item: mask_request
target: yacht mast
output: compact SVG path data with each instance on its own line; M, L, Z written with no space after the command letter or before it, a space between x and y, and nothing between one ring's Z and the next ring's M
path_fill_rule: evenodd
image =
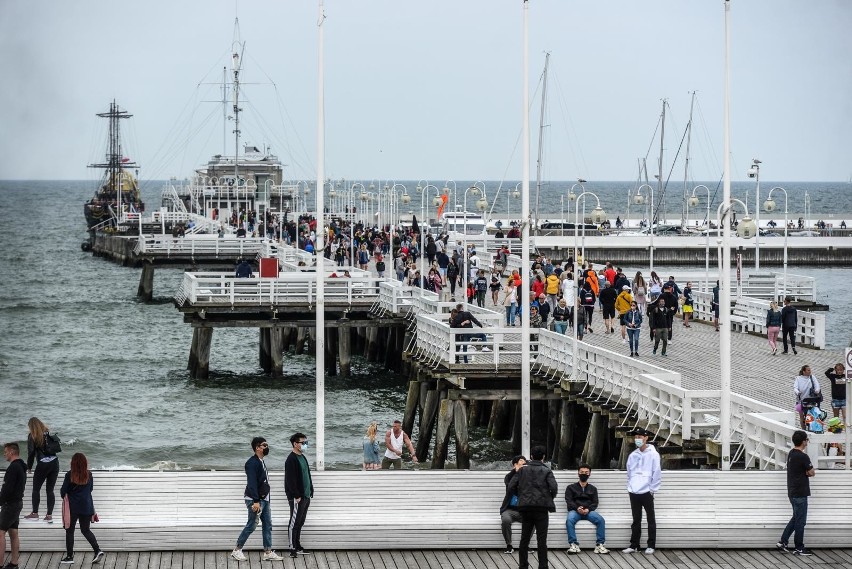
M689 179L689 167L692 125L693 125L693 114L695 95L695 91L692 92L689 120L687 127L687 139L685 160L684 173L683 198L682 201L682 216L681 225L684 229L688 225L687 212L687 202L689 195L688 181Z
M545 57L545 61L542 79L542 91L540 117L537 164L536 194L535 213L535 234L537 237L539 230L539 208L542 174L542 156L544 136L546 103L547 79L550 53L546 52Z
M241 65L241 59L244 49L244 43L240 41L239 32L239 24L238 17L235 21L235 38L232 44L234 48L232 56L233 88L233 107L235 126L233 132L235 136L234 181L235 187L239 188L239 172L238 168L240 131L239 124L239 114L242 109L239 106L239 76Z
M665 119L666 99L663 99L662 105L661 126L660 147L660 151L658 163L658 192L661 205L664 199L663 186L663 165L664 143ZM652 233L653 231L653 226L657 216L659 208L654 209L656 204L652 203L651 221ZM665 208L663 208L662 217L665 222Z

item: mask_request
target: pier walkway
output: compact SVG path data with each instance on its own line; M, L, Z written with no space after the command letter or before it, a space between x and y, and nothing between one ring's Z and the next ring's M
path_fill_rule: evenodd
M498 550L385 550L377 537L379 548L362 551L346 550L314 551L314 554L296 559L285 558L282 562L261 562L261 551L245 551L249 560L239 563L230 558L226 552L198 551L129 551L109 552L103 563L104 569L264 569L270 567L326 569L514 569L518 567L517 554L505 555ZM805 564L803 559L764 550L694 550L673 549L659 550L652 556L636 554L629 557L615 551L609 555L596 555L586 552L574 556L562 550L549 550L548 560L553 569L573 569L578 564L599 569L658 568L677 569L800 569ZM814 556L807 558L806 566L833 569L852 566L852 551L845 549L817 550ZM63 552L30 552L21 554L20 567L27 569L42 569L58 566ZM89 565L93 554L80 552L74 557L78 565ZM530 562L534 567L538 557L531 551Z

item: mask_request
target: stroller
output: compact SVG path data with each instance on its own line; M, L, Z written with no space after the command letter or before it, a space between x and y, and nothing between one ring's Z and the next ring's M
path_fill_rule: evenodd
M822 401L822 397L807 397L802 399L801 404L807 430L814 433L821 433L825 432L826 426L824 421L827 417L827 412L819 408Z

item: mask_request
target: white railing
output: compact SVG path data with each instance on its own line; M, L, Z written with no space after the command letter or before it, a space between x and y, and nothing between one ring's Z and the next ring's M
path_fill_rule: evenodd
M304 305L311 306L316 303L316 279L314 275L305 273L289 273L277 278L257 278L256 274L251 278L237 278L231 275L219 273L186 273L178 292L184 302L191 305L214 306L249 306ZM369 305L377 300L379 287L382 280L375 277L362 277L352 278L332 277L329 271L325 279L324 299L326 304Z
M792 434L800 429L798 413L781 411L770 413L747 413L744 418L743 431L744 460L747 468L758 468L762 470L781 470L785 468L787 455L790 448ZM815 468L837 468L846 466L846 456L843 451L850 451L845 433L817 433L809 432L807 452Z
M825 332L825 313L797 310L797 319L796 344L807 345L819 349L824 349L826 341ZM766 335L768 331L766 325L766 317L770 302L742 296L737 302L737 313L747 317L747 331L760 335Z
M387 313L398 315L408 310L413 304L413 298L417 287L404 286L401 282L394 279L385 279L380 285L378 304L378 308L382 314Z
M174 237L170 235L145 235L139 238L135 248L136 254L161 255L168 257L180 255L198 256L196 255L231 256L237 255L247 258L252 258L261 253L265 255L272 254L277 246L275 242L266 238L239 238L231 237L219 238L215 235L199 235L188 237Z
M448 321L448 315L429 315L417 314L416 319L417 336L414 345L414 356L434 368L442 365L448 367L465 363L494 366L495 368L508 366L519 367L521 362L522 336L518 328L499 327L495 325L469 328L451 328ZM537 344L538 333L531 333L528 341L534 349ZM481 323L485 323L477 316Z

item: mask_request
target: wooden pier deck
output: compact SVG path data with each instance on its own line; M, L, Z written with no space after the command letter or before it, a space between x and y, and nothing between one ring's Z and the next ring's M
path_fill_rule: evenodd
M509 555L493 549L463 550L415 550L397 551L380 549L363 551L331 550L316 551L312 554L294 559L286 558L278 562L261 562L261 551L246 551L248 560L239 564L228 556L228 543L223 543L223 552L199 551L158 551L146 552L130 551L108 552L102 563L103 569L259 569L271 567L322 569L462 569L513 569L518 566L517 553ZM608 555L596 555L588 551L577 554L569 554L563 549L549 551L548 559L550 566L556 569L570 569L581 566L603 569L663 568L670 569L799 569L803 566L840 568L852 566L852 550L846 549L816 550L814 557L802 558L769 550L696 550L682 549L658 550L652 557L641 554L625 555L615 551ZM21 553L19 566L23 569L45 569L58 566L63 553L56 552ZM79 551L75 557L75 566L89 566L93 553ZM537 564L537 556L531 551L530 559L531 567ZM562 529L551 524L550 532ZM376 544L380 543L381 537L377 535Z

